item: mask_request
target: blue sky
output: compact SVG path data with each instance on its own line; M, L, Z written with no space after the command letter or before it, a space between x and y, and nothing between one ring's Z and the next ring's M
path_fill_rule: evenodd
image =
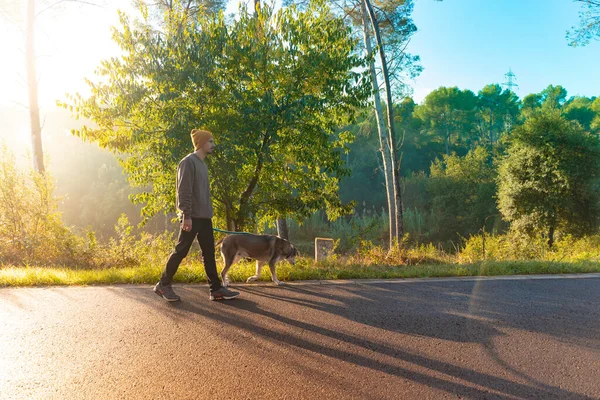
M516 92L520 97L543 90L548 84L563 85L570 95L600 96L600 41L591 42L588 46L575 48L568 46L565 36L566 30L577 24L580 5L570 0L446 0L439 2L432 0L415 0L414 19L418 29L407 51L421 56L424 72L412 83L415 101L419 102L432 90L441 86L456 86L476 92L489 83L502 82L510 66L516 76L519 87ZM94 77L93 71L101 60L116 54L119 48L111 41L110 26L117 24L116 8L129 9L128 2L120 0L106 0L104 7L66 7L58 14L60 19L47 14L38 20L37 52L40 81L40 103L47 108L53 106L56 99L64 99L64 92L86 92L83 77ZM24 77L23 34L13 23L0 18L0 30L4 33L0 45L0 54L6 62L0 64L0 106L27 103ZM237 0L231 0L228 9L236 10Z
M424 71L413 83L415 101L420 102L428 92L441 86L455 86L477 92L487 84L504 82L504 74L511 68L519 86L516 92L521 98L530 93L538 93L550 84L561 85L567 89L569 95L600 96L600 41L593 41L585 47L570 47L565 37L566 31L578 23L578 12L582 7L571 0L445 0L441 2L430 0L416 0L413 17L418 29L408 48L409 52L420 56Z

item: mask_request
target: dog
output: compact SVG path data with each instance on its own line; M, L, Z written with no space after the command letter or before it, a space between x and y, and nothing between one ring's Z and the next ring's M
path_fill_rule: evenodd
M296 248L287 240L274 235L238 234L233 234L226 237L218 242L215 246L221 245L221 254L225 265L221 273L222 282L225 287L229 286L228 272L231 266L241 258L250 258L256 260L256 274L248 278L246 282L252 282L256 280L260 277L261 270L264 264L268 262L273 282L277 285L285 284L277 279L275 266L278 261L286 260L295 266L295 258L298 254Z

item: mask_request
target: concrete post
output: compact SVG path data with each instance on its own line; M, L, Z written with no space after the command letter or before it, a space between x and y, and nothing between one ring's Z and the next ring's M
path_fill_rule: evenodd
M330 238L320 238L316 237L315 240L315 261L317 262L325 260L329 256L333 253L334 245L334 240Z

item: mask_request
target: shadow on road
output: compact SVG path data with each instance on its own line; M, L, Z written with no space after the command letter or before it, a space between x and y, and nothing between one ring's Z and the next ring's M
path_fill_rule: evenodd
M146 288L144 292L124 290L116 291L119 295L128 296L166 314L175 321L187 318L188 313L200 316L218 329L231 340L245 340L249 337L256 338L287 348L297 348L361 367L378 371L461 396L481 398L490 398L489 390L511 397L524 398L584 399L588 397L540 382L512 368L501 360L492 343L493 338L503 334L498 328L505 325L555 336L564 341L591 344L598 343L597 325L590 327L578 316L573 316L573 323L584 323L583 327L570 326L568 332L550 317L566 304L554 300L551 294L533 295L524 302L503 291L507 288L492 281L480 282L428 283L414 283L392 286L388 284L346 285L324 290L318 286L255 287L247 286L237 287L243 293L242 297L231 302L215 303L207 301L207 288L186 286L179 289L184 301L176 304L165 304ZM465 344L469 343L482 345L496 362L529 383L521 383L436 359L389 345L384 333L377 339L357 333L345 333L327 325L293 318L278 310L289 306L311 308L327 315L386 332L427 337ZM574 307L595 300L576 293L566 300ZM535 308L534 318L519 318L529 306ZM431 375L400 366L404 363L430 371ZM484 388L480 389L459 382L461 381ZM544 283L528 281L528 285ZM589 307L597 313L597 308ZM449 377L440 377L440 373Z

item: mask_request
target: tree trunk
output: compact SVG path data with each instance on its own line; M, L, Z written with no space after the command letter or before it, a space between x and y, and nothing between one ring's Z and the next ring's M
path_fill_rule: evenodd
M278 235L279 237L284 239L289 240L289 232L287 222L288 221L284 218L278 218L276 222Z
M234 227L234 224L232 212L230 204L228 202L226 203L225 204L225 209L226 225L226 229L230 231L232 231Z
M383 119L383 115L378 81L374 61L370 61L370 73L371 73L377 125L382 159L388 205L389 222L390 226L389 231L389 237L390 247L397 234L395 220L395 209L392 172L388 140ZM361 1L361 11L363 22L364 41L367 54L370 54L372 50L369 28L368 16L365 4Z
M32 145L33 155L33 167L36 172L41 173L45 173L42 145L41 135L40 116L38 100L38 86L36 70L36 61L34 49L35 10L34 5L34 0L28 0L27 13L26 51L26 62L28 89L30 120Z
M237 212L237 216L233 218L236 231L237 231L245 226L248 216L248 212L247 208L251 197L258 183L261 172L264 164L264 160L263 158L266 150L269 145L271 135L268 132L264 134L261 147L257 152L257 161L253 177L248 184L245 190L241 195L239 201L239 207Z
M375 35L376 41L378 48L382 70L386 90L387 108L387 119L389 143L390 147L389 150L390 154L395 202L395 223L398 240L398 246L403 235L402 206L401 195L401 191L399 179L399 165L397 165L395 129L394 124L394 115L392 94L388 68L380 32L377 20L370 2L370 0L364 0L365 6L369 14Z
M551 248L552 248L554 241L554 225L551 225L549 229L548 236L548 247Z

